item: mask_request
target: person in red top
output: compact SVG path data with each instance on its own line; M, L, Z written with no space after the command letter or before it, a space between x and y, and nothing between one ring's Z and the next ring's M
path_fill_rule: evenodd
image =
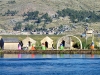
M35 48L33 44L32 45L31 50L35 50Z
M90 48L92 50L94 50L94 42L92 42Z

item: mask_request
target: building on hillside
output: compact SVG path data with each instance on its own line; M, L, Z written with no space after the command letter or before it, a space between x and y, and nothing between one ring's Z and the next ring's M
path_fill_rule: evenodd
M52 49L53 44L53 40L49 37L47 36L41 40L41 45L44 44L45 44L45 47L49 49Z
M26 38L22 40L23 44L23 48L28 48L28 50L30 50L33 44L35 46L36 45L36 41L33 39L27 36Z
M86 37L93 37L94 36L93 33L94 35L92 28L91 30L87 30L86 33Z
M3 38L0 40L2 40L1 44L2 43L4 42L3 49L6 50L18 50L18 45L19 41L18 38L8 37L7 38Z
M92 29L85 29L81 36L82 37L87 37L85 38L92 37L94 36L94 30Z

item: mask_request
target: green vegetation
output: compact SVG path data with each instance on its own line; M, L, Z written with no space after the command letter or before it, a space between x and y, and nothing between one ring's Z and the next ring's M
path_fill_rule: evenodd
M47 12L46 14L42 15L41 19L45 19L45 23L50 22L52 22L51 16L50 18Z
M21 22L17 22L15 26L14 28L13 26L13 30L17 31L21 31L22 25L22 23ZM27 31L32 31L33 27L34 29L34 24L29 24L31 25L27 24L27 26L26 24L24 30Z
M33 27L39 28L36 26L39 26L42 22L42 26L45 30L46 29L46 25L51 23L54 17L56 20L60 17L64 17L69 16L70 20L74 23L81 22L90 22L88 23L93 22L99 22L100 20L100 15L97 15L94 11L92 12L93 11L79 10L79 11L67 8L62 10L60 10L62 11L58 10L53 18L49 17L48 13L42 14L40 15L39 11L30 12L24 13L22 16L24 17L23 21L24 19L24 22L28 22L30 19L33 23L34 24L30 25L29 24L25 26L25 30L27 31L31 31L31 30L35 28ZM12 11L8 10L7 13L4 14L10 15L8 14L15 15L16 14L16 10L14 14L14 11ZM21 29L20 28L20 27L21 26L17 25L12 29L17 30ZM35 25L36 24L38 25Z
M15 0L13 1L8 1L8 4L13 4L17 2Z
M38 19L39 11L35 11L33 12L28 12L23 14L23 16L28 16L23 20L26 21L33 20L37 20Z
M44 30L46 28L46 24L52 22L51 16L50 18L48 14L48 13L41 15L39 15L39 11L35 11L33 12L28 12L23 14L23 17L25 17L24 22L31 20L35 21L34 22L33 24L29 24L25 25L24 31L25 29L25 31L29 31L33 30L36 25L34 24L37 23L38 25L42 22L44 22L43 27ZM17 30L15 31L20 30L21 30L22 26L22 22L17 22L15 26L14 25L13 30ZM38 28L35 29L38 30ZM9 10L8 12L10 12ZM6 14L8 14L7 12ZM41 16L41 17L40 18L40 16ZM41 29L41 28L40 27L40 29Z
M15 28L14 26L13 30L18 30L16 31L21 30L22 26L21 22L17 22Z
M99 22L100 20L100 15L95 15L97 14L93 11L94 12L90 11L87 11L83 10L85 11L81 10L79 11L67 8L68 9L64 9L60 11L59 10L57 11L58 17L62 17L69 16L72 22L81 22L79 21L88 22Z
M42 17L39 17L39 12L40 11L35 11L33 12L28 12L23 14L23 18L25 16L27 17L23 20L25 21L34 20L36 20L35 23L41 23L42 21L43 18L45 23L52 22L51 16L50 18L48 14L49 13L46 13L42 15L40 15Z
M55 18L57 19L59 17L64 17L69 16L72 22L81 22L79 21L88 22L99 22L100 20L100 15L98 15L93 11L94 12L90 11L87 11L83 10L85 11L81 10L79 11L67 8L60 11L61 10L58 10L56 15L55 13ZM37 20L36 23L41 23L41 22L43 18L45 23L52 22L51 16L50 18L48 14L49 13L46 13L40 16L42 17L39 17L39 11L35 11L33 12L28 12L23 14L23 18L24 16L28 16L23 20L26 21L33 20Z
M28 31L32 31L32 30L34 27L34 25L27 25L29 24L26 25L24 30Z
M2 16L13 16L17 14L19 12L15 10L16 11L7 10L9 11L5 12L6 13Z

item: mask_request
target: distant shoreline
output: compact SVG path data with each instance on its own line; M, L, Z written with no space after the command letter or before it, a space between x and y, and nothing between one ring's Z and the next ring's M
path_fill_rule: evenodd
M0 54L100 54L100 50L33 50L35 51L31 50L2 50L1 49Z

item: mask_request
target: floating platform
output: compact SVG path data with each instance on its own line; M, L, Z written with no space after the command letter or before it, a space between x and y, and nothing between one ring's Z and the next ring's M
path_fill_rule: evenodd
M1 50L0 53L7 54L100 54L100 50Z

